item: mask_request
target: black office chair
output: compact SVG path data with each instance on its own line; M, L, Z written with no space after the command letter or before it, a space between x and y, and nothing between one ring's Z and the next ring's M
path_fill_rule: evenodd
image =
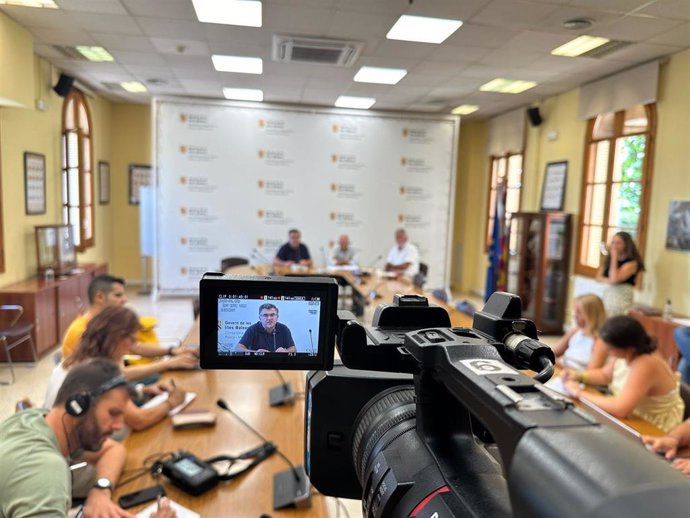
M229 257L221 260L221 264L220 271L224 272L228 269L237 266L245 265L249 264L249 260L245 258L239 257Z
M412 281L413 285L417 288L421 289L425 283L427 279L428 273L428 264L420 262L419 265L419 269L418 273L413 276Z
M0 305L0 312L8 314L16 313L5 320L10 322L9 326L0 330L0 342L2 343L11 377L11 381L2 381L0 384L5 385L9 385L14 383L16 379L11 355L11 351L27 341L33 358L33 367L37 362L37 356L31 333L34 327L33 323L28 322L20 323L19 321L24 311L22 305Z

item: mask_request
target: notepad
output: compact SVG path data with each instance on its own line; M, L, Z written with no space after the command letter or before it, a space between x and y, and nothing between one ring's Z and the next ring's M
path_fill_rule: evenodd
M168 413L169 416L173 416L177 414L190 404L197 396L197 394L193 392L187 392L185 395L185 399L183 403L171 409ZM141 406L141 408L152 408L164 403L168 398L169 394L166 392L164 392L154 397Z
M200 514L197 513L169 499L170 506L176 513L176 518L200 518ZM143 510L139 512L136 516L139 518L149 518L151 514L156 513L158 504L155 502Z

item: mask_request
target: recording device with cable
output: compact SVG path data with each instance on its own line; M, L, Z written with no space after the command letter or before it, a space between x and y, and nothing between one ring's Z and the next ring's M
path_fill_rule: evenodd
M319 348L323 342L325 364L331 364L335 342L344 365L308 372L305 402L305 466L313 485L326 496L361 498L365 517L493 516L539 517L548 516L682 516L690 506L690 480L631 441L621 441L617 434L574 406L571 401L541 385L553 375L553 351L538 341L535 325L521 316L520 297L497 291L474 317L472 328L450 328L446 311L420 300L399 299L381 310L373 327L365 328L348 312L339 312L338 328L330 327L327 339L320 329ZM206 290L202 279L202 355L219 347L216 316L217 292ZM274 357L262 367L266 369L285 369L285 362ZM204 368L229 368L208 355ZM271 281L264 284L263 293L277 294ZM533 378L520 371L528 369L538 373ZM204 299L211 314L204 320Z

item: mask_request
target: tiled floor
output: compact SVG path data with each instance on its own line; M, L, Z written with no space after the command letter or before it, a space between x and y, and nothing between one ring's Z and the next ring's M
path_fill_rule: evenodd
M189 329L193 321L191 298L167 298L153 302L150 296L139 295L134 292L128 292L130 306L141 315L150 315L158 318L158 324L157 331L160 338L169 337L183 338ZM17 380L12 386L0 386L0 421L13 413L15 404L18 400L27 397L37 404L42 404L47 381L54 366L54 351L40 359L37 367L26 368L22 363L15 369ZM350 500L341 500L346 509L339 513L334 499L328 499L329 516L333 517L340 516L354 518L361 517L360 501ZM480 310L483 305L482 300L472 295L454 297L454 301L469 300ZM0 379L5 379L9 374L6 368L0 366ZM370 325L373 308L364 317L365 325ZM543 341L550 344L558 337L543 337Z

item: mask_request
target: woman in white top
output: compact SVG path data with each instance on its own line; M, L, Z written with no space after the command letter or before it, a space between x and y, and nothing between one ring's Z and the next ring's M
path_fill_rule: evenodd
M598 340L598 329L606 319L606 314L602 300L598 296L591 294L585 294L575 298L574 303L573 320L575 325L565 334L553 348L558 364L562 367L579 370L595 369L603 366L607 358L607 352L606 347L601 340Z

